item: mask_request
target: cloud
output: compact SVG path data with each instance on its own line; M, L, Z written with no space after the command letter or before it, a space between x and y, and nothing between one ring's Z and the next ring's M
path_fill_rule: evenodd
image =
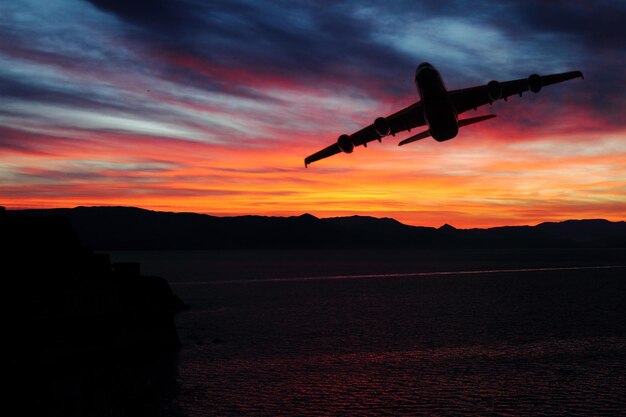
M187 11L193 5L188 2L181 7L181 3L171 0L135 0L130 2L123 0L89 0L87 1L103 11L112 13L127 21L143 25L156 27L167 30L177 29L184 26L184 24L191 20L193 15Z
M577 69L585 70L590 80L602 76L603 82L584 88L591 109L613 121L619 117L624 98L616 94L614 86L623 84L626 79L619 69L626 56L618 46L625 35L623 25L616 24L625 13L626 7L616 2L604 2L601 8L594 4L559 2L503 2L498 4L480 3L468 10L466 2L448 1L418 5L413 2L397 2L384 6L379 3L344 1L321 7L306 3L274 2L222 1L207 3L187 1L130 2L107 0L90 0L97 7L122 19L133 27L126 32L130 39L148 46L165 76L172 79L185 79L201 88L237 94L250 94L253 86L315 85L319 88L341 90L348 84L385 101L389 96L408 97L414 93L411 81L414 67L421 60L435 61L444 71L444 76L458 87L495 78L519 77L535 71L547 73Z
M318 7L314 4L281 2L218 1L208 3L185 1L132 2L101 0L90 0L92 4L140 28L140 32L129 30L127 35L148 45L156 50L189 54L201 59L232 68L251 69L260 73L279 73L284 76L301 80L313 80L334 74L352 77L361 66L363 75L377 72L382 75L406 60L402 54L371 41L363 21L352 14L350 5L341 4Z
M281 1L120 0L54 1L16 0L0 6L3 22L0 26L0 81L3 104L0 110L0 196L11 205L64 205L110 203L231 214L298 214L302 212L389 215L414 223L438 225L457 219L456 225L512 223L555 213L601 215L603 209L616 219L626 178L615 162L624 152L625 60L622 2L503 2L446 0L434 2L346 0L326 3ZM492 106L499 118L463 129L457 139L443 143L426 140L402 149L395 146L399 136L303 170L303 157L333 142L341 132L349 133L418 99L412 80L416 64L426 60L436 64L449 88L462 88L495 79L525 78L531 72L547 73L579 69L587 76ZM540 200L550 201L551 206L543 209Z
M567 35L583 43L585 47L601 51L622 49L623 44L622 40L626 37L626 27L622 24L626 18L626 3L607 0L595 1L591 3L587 2L557 1L546 2L538 0L533 0L522 6L519 2L512 2L513 9L520 15L520 19L531 29L537 31Z

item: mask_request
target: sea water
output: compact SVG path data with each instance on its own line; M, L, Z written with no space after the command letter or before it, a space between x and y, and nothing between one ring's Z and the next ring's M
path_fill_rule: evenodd
M170 280L173 291L191 307L177 315L177 327L184 346L177 358L176 386L170 409L183 416L230 415L490 415L498 416L573 415L626 415L626 270L622 250L595 253L570 251L534 251L500 254L454 254L402 251L340 251L114 252L111 259L142 261L144 273L163 275Z

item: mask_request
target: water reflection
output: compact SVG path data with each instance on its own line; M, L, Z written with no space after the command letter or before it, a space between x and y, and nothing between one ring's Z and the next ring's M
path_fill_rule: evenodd
M626 303L626 281L620 268L572 269L517 271L494 274L448 275L409 277L262 282L239 284L176 286L176 291L194 307L178 316L178 326L184 346L179 369L180 393L176 401L189 416L220 415L507 415L523 416L548 415L626 415ZM217 337L224 343L212 343Z

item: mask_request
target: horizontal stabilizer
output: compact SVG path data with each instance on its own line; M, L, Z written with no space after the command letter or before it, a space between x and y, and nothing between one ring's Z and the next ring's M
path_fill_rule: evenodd
M472 118L461 120L458 121L458 126L461 127L476 123L496 117L496 115L483 115L485 116L480 116Z
M430 131L428 130L426 131L425 131L405 139L398 143L398 146L400 146L417 141L418 140L431 136Z
M485 115L466 119L458 121L458 126L461 127L476 123L496 117L495 115ZM424 138L431 136L430 132L431 131L427 130L403 140L399 142L398 146L407 145L405 144L411 143Z

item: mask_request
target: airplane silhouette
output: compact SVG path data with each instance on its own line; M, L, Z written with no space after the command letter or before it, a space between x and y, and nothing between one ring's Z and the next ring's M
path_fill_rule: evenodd
M545 86L577 78L584 78L582 72L574 71L543 76L532 74L527 78L503 82L493 80L484 85L451 91L447 91L440 74L431 63L423 62L416 68L415 83L421 100L387 117L379 117L370 125L351 135L342 134L335 143L305 158L305 167L314 162L341 152L352 153L355 147L362 145L367 147L367 143L376 140L380 142L383 137L408 130L418 126L428 126L428 130L417 134L399 142L400 146L431 136L439 142L445 141L456 137L459 128L493 118L496 115L487 115L459 120L458 115L471 109L476 109L480 106L490 104L499 99L507 100L509 96L517 94L521 97L523 92L530 91L537 93Z

